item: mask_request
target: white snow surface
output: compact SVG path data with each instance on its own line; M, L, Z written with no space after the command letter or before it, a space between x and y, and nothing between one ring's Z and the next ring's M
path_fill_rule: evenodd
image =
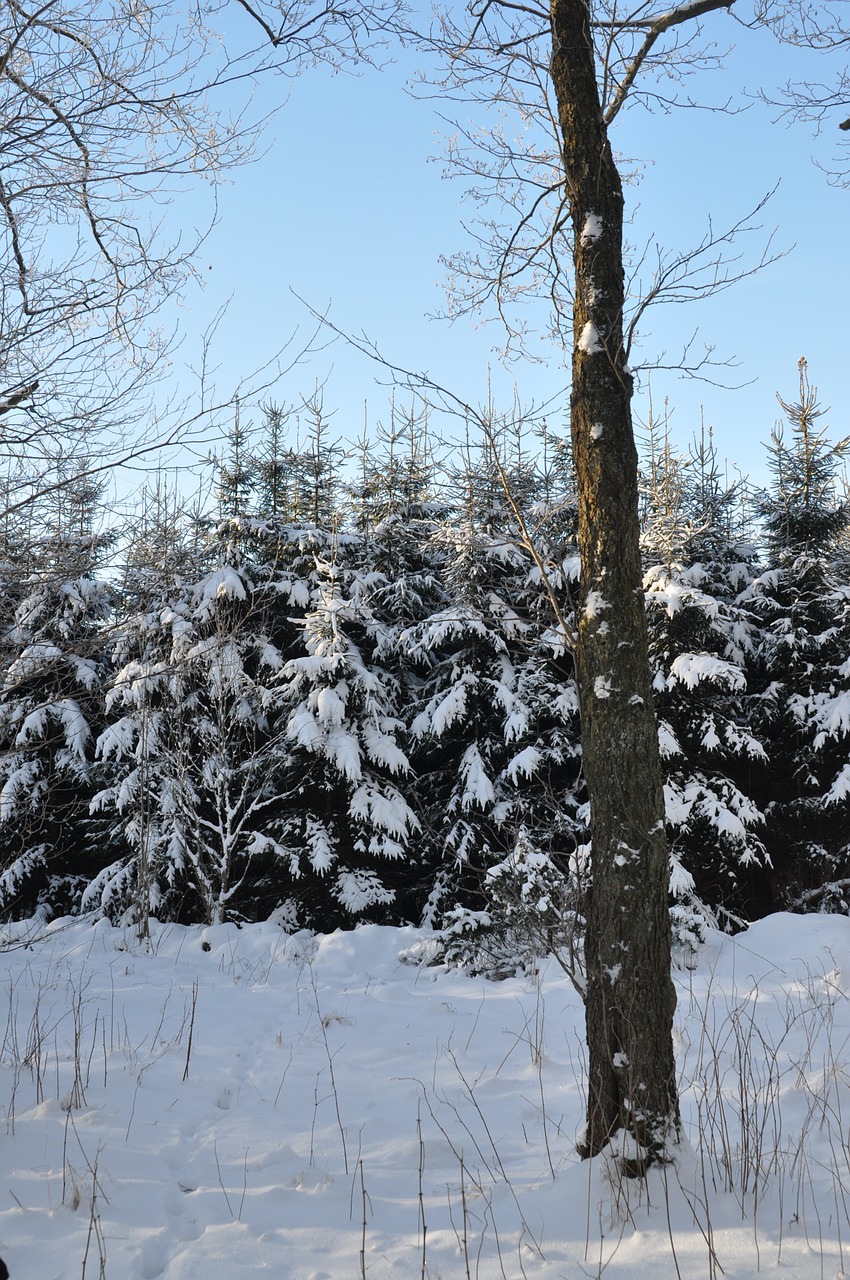
M581 238L585 243L593 243L601 237L603 229L603 220L600 215L591 212L586 215L582 231Z
M544 961L536 977L494 983L423 964L434 951L430 933L372 926L326 936L286 935L276 923L206 928L152 925L149 944L129 929L81 920L4 926L0 1100L5 1124L0 1143L0 1252L14 1280L275 1278L279 1280L558 1280L581 1275L617 1280L783 1275L784 1280L834 1280L850 1264L846 1046L850 1032L850 919L778 914L733 939L715 933L675 976L679 999L675 1029L685 1140L674 1162L641 1180L624 1179L610 1154L582 1164L574 1150L583 1115L585 1059L582 1006L559 966Z
M593 323L588 321L584 326L578 341L578 349L586 354L595 354L601 352L603 348L598 331Z

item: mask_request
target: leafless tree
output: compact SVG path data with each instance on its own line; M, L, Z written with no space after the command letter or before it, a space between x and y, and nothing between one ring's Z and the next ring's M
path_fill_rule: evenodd
M447 175L465 180L467 201L477 210L466 226L474 243L447 258L449 315L494 310L505 327L507 352L551 359L551 346L536 346L542 311L527 305L543 297L550 302L547 338L568 348L574 298L568 189L564 169L561 127L552 73L551 19L546 5L484 2L461 14L455 9L441 11L428 31L412 34L442 66L442 74L429 68L421 77L419 92L436 96L446 123ZM729 9L733 2L703 4L698 2L653 14L653 7L638 5L632 13L604 3L593 7L590 20L598 82L599 107L607 131L615 125L628 102L651 110L696 105L687 90L690 76L720 64L724 54L704 30L702 20L715 9ZM770 245L744 262L736 245L748 232L760 231L761 204L729 227L716 227L706 214L703 234L678 255L650 242L640 251L623 252L628 273L623 321L628 362L637 371L634 341L647 306L696 299L728 287L771 261ZM690 374L710 375L712 354L696 355L687 343L681 352L648 363L671 365ZM619 159L618 166L630 177L633 166Z
M184 286L205 233L187 222L166 234L166 211L183 195L205 183L210 190L209 219L215 220L215 187L229 168L248 159L260 120L251 117L251 90L259 75L295 75L306 63L368 58L385 16L382 6L309 0L255 6L243 0L70 0L7 0L0 9L0 465L18 498L42 492L45 468L74 454L76 473L108 465L159 440L150 429L150 406L145 394L165 364L173 337L162 321L162 304Z
M611 132L626 104L693 105L687 79L723 57L713 40L734 0L693 0L670 7L643 1L624 8L611 0L472 0L464 12L442 8L427 31L413 35L444 69L422 83L436 85L442 100L474 106L481 123L474 126L456 107L450 123L449 166L464 176L479 210L473 247L450 260L455 310L494 309L504 322L510 349L528 349L524 302L548 297L551 337L570 355L570 420L578 489L582 573L574 645L581 709L584 768L591 802L592 860L586 938L589 1093L583 1152L592 1156L614 1138L635 1173L668 1153L678 1140L679 1116L671 1031L675 1000L670 974L669 863L641 587L636 456L631 414L634 376L629 357L636 330L649 304L707 296L769 260L769 250L752 265L742 264L732 240L754 225L753 215L721 233L710 227L702 240L679 257L639 255L627 280L622 165L612 149ZM685 351L679 366L700 373Z
M448 171L463 178L478 212L470 228L474 243L450 259L450 312L496 312L507 334L507 352L536 353L527 302L548 299L549 337L569 354L571 433L578 488L582 572L574 648L582 713L583 758L591 804L593 859L587 918L587 1024L590 1064L587 1128L580 1148L590 1156L619 1134L635 1171L665 1154L678 1139L679 1121L671 1032L674 1004L667 905L668 863L657 739L648 670L638 542L637 461L631 415L636 335L649 306L700 299L728 287L773 259L770 243L750 261L742 258L736 242L755 227L762 205L732 226L718 231L711 223L689 250L673 255L650 243L642 253L631 252L624 239L623 175L630 166L613 151L612 132L626 106L732 108L691 95L691 76L723 63L728 37L748 26L769 27L784 42L831 51L849 42L837 7L800 0L760 0L746 16L730 16L736 0L688 0L670 5L660 0L470 0L465 7L439 6L428 28L406 32L441 68L422 75L422 92L437 92L448 123ZM817 122L847 98L846 72L831 95L805 84L787 89L787 109ZM677 358L656 362L697 376L711 375L712 353L694 356L688 343Z

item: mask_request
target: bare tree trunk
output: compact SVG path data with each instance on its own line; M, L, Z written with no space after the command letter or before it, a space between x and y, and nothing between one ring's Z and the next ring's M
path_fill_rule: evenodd
M587 1131L582 1154L597 1153L619 1128L632 1132L647 1153L637 1155L637 1165L661 1156L678 1135L679 1119L672 1037L675 995L670 973L669 875L656 721L652 705L640 566L636 452L631 421L632 382L623 348L623 194L600 104L587 0L551 0L552 52L551 73L558 104L567 190L574 235L575 286L571 408L571 428L579 497L579 539L582 563L576 671L581 699L584 765L591 805L592 881L586 929L587 1029L590 1063Z

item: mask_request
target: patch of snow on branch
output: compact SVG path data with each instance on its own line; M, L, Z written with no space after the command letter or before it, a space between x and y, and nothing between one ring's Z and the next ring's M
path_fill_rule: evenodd
M659 720L658 727L659 751L662 759L668 759L675 756L684 754L672 728L667 721Z
M537 748L529 746L513 757L506 767L505 772L512 782L517 783L521 776L529 778L536 772L543 758L541 753Z
M224 565L209 574L196 588L196 594L202 605L212 600L228 597L244 601L247 597L245 584L237 572L229 566Z
M465 752L460 765L460 772L463 779L464 787L461 803L465 811L476 808L486 809L494 800L494 792L492 783L487 774L477 746L474 742Z
M740 668L726 661L706 653L692 654L685 653L678 656L671 665L671 673L666 682L671 689L677 681L689 689L693 689L704 680L714 683L726 683L730 688L741 690L746 687L746 679Z
M829 790L824 797L824 803L828 805L843 802L850 793L850 763L845 763L835 778Z

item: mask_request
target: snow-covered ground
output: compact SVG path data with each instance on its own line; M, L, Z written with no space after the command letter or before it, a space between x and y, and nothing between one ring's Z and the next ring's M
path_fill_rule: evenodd
M408 962L427 952L427 935L414 930L369 927L322 937L285 936L277 926L153 927L149 946L105 922L59 921L35 935L32 925L6 928L2 954L0 1092L0 1251L14 1280L206 1280L268 1275L284 1280L512 1280L590 1276L697 1280L780 1272L788 1280L832 1280L850 1267L850 999L850 919L780 915L761 922L734 940L713 935L691 969L678 972L677 1036L687 1145L675 1165L652 1171L646 1183L624 1180L612 1160L578 1161L573 1144L582 1119L584 1058L582 1008L558 966L547 964L536 979L489 982Z

